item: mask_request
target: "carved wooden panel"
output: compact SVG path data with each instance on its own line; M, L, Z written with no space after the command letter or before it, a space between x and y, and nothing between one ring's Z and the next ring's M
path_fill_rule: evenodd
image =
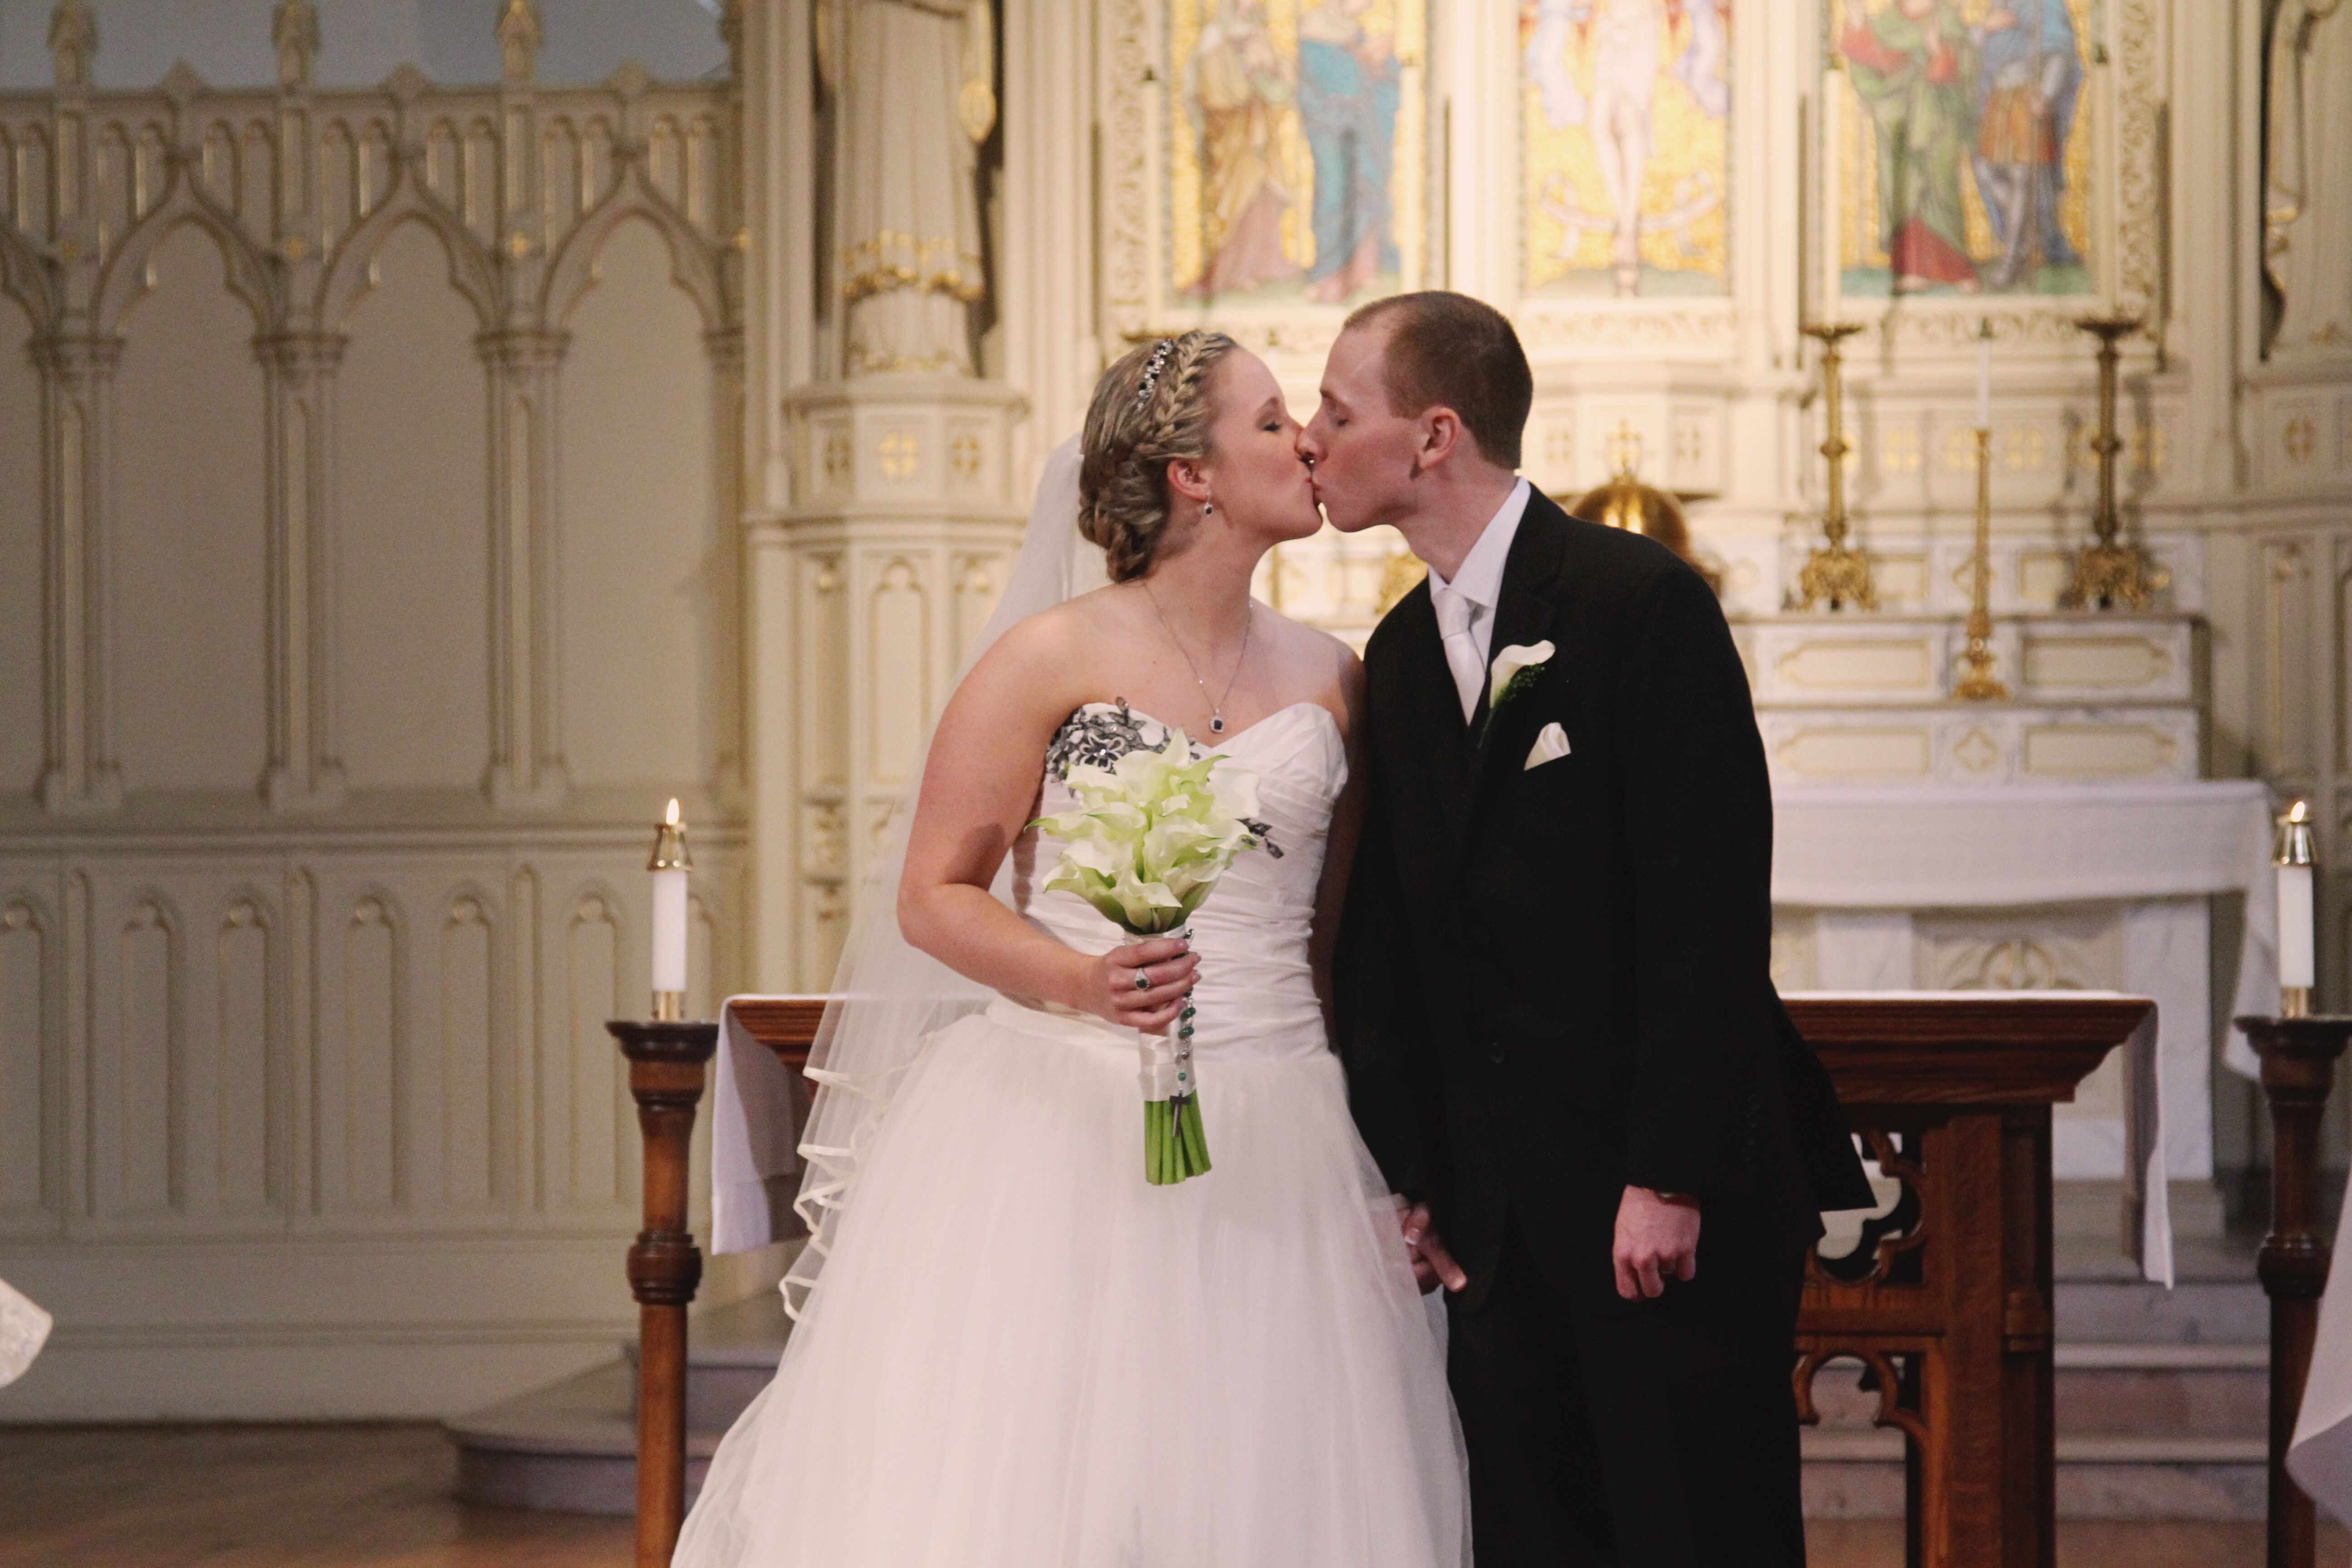
M54 1085L49 1047L53 1005L51 983L54 921L27 891L13 889L0 894L0 1226L40 1229L45 1211L53 1207L47 1172L55 1151L48 1107Z

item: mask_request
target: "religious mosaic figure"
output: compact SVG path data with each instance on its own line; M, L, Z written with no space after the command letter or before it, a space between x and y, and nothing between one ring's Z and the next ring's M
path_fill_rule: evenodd
M1978 190L2001 254L1985 279L1992 289L2010 289L2032 280L2036 265L2078 267L2081 258L2063 233L2060 215L2065 183L2064 158L2083 75L2074 26L2065 0L2014 0L1990 12L1982 24L1977 73L1977 132L1971 160Z
M1580 126L1588 137L1608 205L1605 216L1588 216L1576 204L1573 184L1564 172L1553 172L1544 182L1538 205L1564 227L1560 256L1572 258L1583 231L1605 231L1610 237L1609 263L1615 293L1628 297L1641 292L1643 232L1675 231L1688 249L1687 226L1719 205L1719 195L1704 174L1683 179L1664 202L1647 187L1653 161L1659 153L1657 94L1663 79L1679 81L1699 115L1720 121L1728 111L1729 86L1725 75L1729 39L1720 0L1536 0L1525 56L1526 70L1540 97L1545 121L1554 131ZM1591 88L1580 86L1570 66L1571 43L1591 60ZM1661 68L1667 45L1686 24L1688 38L1671 64Z
M1701 109L1711 117L1722 118L1728 110L1729 89L1725 74L1728 52L1728 32L1724 13L1725 0L1685 0L1682 7L1690 23L1690 40L1671 68Z
M1280 113L1294 100L1294 69L1268 32L1264 0L1220 0L1214 16L1202 29L1188 66L1187 100L1200 139L1202 216L1206 265L1186 293L1201 300L1296 277L1301 268L1284 250L1282 220L1293 199L1280 174L1278 124Z
M1317 301L1338 302L1401 268L1390 201L1400 92L1400 68L1389 35L1369 31L1361 21L1372 0L1322 0L1301 14L1298 30L1298 110L1314 171L1312 221L1315 247L1306 292Z
M1971 79L1976 69L1976 44L1952 0L1901 0L1871 16L1864 0L1845 0L1844 24L1837 44L1854 90L1871 115L1875 138L1879 226L1896 294L1948 284L1973 292L1979 285L1978 270L1969 253L1961 188L1963 158L1972 130Z

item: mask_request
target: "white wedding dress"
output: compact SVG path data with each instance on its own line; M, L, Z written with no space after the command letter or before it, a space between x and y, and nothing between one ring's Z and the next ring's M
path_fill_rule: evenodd
M1438 1341L1414 1288L1386 1188L1356 1133L1310 980L1307 938L1328 825L1348 769L1337 724L1322 707L1301 702L1221 741L1218 748L1255 772L1275 848L1243 854L1192 922L1200 969L1195 1058L1212 1172L1173 1187L1146 1184L1136 1037L1089 1016L999 999L933 1036L892 1100L776 1377L721 1442L672 1561L685 1568L1458 1568L1468 1561L1461 1459ZM1032 830L1015 849L1014 902L1033 924L1085 952L1108 951L1120 933L1076 895L1035 888L1060 847ZM1061 767L1167 741L1165 728L1120 706L1088 704L1057 733L1040 811L1070 809Z

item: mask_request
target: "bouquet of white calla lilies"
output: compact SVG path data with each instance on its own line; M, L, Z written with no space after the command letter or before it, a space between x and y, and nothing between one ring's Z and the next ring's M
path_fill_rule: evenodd
M1190 742L1181 730L1171 731L1166 752L1131 751L1110 768L1080 765L1071 768L1065 782L1083 805L1040 821L1066 846L1045 886L1076 892L1134 936L1160 935L1182 924L1202 903L1237 853L1256 844L1248 820L1258 809L1255 775L1219 754L1189 763Z
M1035 824L1063 841L1062 855L1045 880L1046 889L1073 891L1127 932L1130 942L1179 933L1241 851L1265 845L1265 828L1253 820L1259 810L1255 775L1219 753L1192 761L1192 743L1181 730L1173 730L1161 751L1129 751L1109 768L1082 764L1071 767L1065 781L1081 805ZM1153 1184L1173 1184L1211 1169L1191 1065L1195 1008L1187 997L1173 1040L1139 1035L1146 1114L1146 1174Z

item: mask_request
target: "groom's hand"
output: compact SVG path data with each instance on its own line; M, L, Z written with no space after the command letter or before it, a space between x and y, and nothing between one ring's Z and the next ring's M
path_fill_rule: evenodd
M1466 1275L1450 1255L1434 1231L1427 1204L1406 1204L1399 1198L1399 1217L1418 1289L1425 1296L1442 1284L1457 1293L1467 1286Z
M1646 1188L1629 1185L1624 1191L1615 1226L1613 1258L1618 1293L1627 1300L1661 1296L1667 1278L1686 1281L1695 1279L1701 1222L1697 1199L1681 1194L1662 1194Z

